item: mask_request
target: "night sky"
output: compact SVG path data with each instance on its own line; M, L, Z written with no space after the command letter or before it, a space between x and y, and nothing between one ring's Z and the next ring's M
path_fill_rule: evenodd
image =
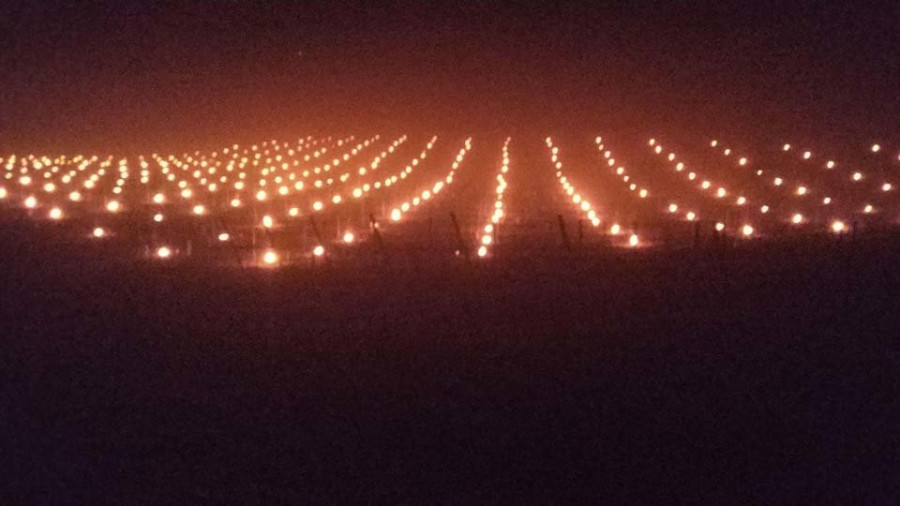
M656 2L603 5L591 2L505 6L491 2L322 2L312 6L263 2L177 2L154 5L130 1L77 3L45 1L3 3L0 19L0 150L74 150L189 149L305 133L431 132L488 133L595 131L618 126L649 133L678 127L708 136L724 130L745 137L783 132L827 141L847 136L863 140L896 138L900 110L896 97L900 84L900 4L853 2L788 7L786 2L665 6Z

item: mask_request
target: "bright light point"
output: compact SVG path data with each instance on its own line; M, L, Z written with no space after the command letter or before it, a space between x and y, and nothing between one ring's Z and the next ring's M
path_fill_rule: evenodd
M637 234L632 234L629 239L629 246L634 247L638 246L639 242L639 239Z
M645 189L641 189L639 192L640 199L641 198L646 198L648 194L647 190Z
M93 237L97 238L101 238L105 236L105 232L106 233L104 229L100 227L97 227L93 229L92 233Z
M400 210L396 208L394 208L391 212L391 220L396 222L400 220L402 215Z
M299 214L299 209L296 207L291 207L288 212L289 216L293 217L297 217Z
M832 199L829 197L825 197L823 200L823 204L825 205L829 205L831 203Z
M218 235L218 240L221 242L225 242L229 241L230 237L228 233L223 232L219 234Z
M61 209L57 207L53 207L49 212L48 215L50 219L54 220L58 220L62 218L63 214Z
M791 149L791 145L789 144L784 144L783 146L783 150L786 151L790 150Z
M867 204L864 208L863 211L864 213L869 214L873 212L874 211L874 207L871 205Z
M272 228L274 224L274 221L270 215L264 215L262 219L262 226L266 228Z
M811 158L812 154L810 151L807 151L803 153L803 159L807 160Z
M319 257L323 256L325 252L325 248L321 245L317 245L313 250L313 254L318 257Z
M792 216L791 221L794 224L798 224L802 223L803 219L803 218L802 214L798 213L797 213Z
M241 203L240 199L236 198L235 198L230 201L230 205L235 208L240 206L241 204Z
M8 196L8 192L5 188L1 187L0 188L0 199L6 199Z
M118 201L113 200L107 203L106 208L109 212L113 212L114 213L119 211L120 209L120 205Z
M278 255L275 251L271 250L267 250L263 255L262 259L264 264L269 265L273 265L277 263L279 259Z
M668 209L670 213L674 213L677 212L678 208L677 204L673 204L675 203L669 205Z
M807 192L807 188L803 186L799 186L796 191L796 194L801 196L806 194Z
M715 226L715 230L719 232L723 231L725 228L725 227L724 223L718 222L717 222Z
M312 207L314 211L320 211L324 208L324 204L320 201L315 201Z
M193 207L193 213L196 215L201 215L205 214L205 206L201 205L198 204Z
M833 169L835 166L835 162L830 160L826 163L826 168L831 169Z
M487 234L482 236L481 240L482 244L486 245L490 245L492 242L492 236Z
M81 199L81 195L78 191L74 191L69 194L69 199L74 202L80 201Z
M164 215L161 213L156 213L153 218L154 222L160 223L161 222L164 220Z
M863 176L861 172L855 172L852 176L852 180L854 181L858 181L862 180Z
M741 157L739 160L739 165L743 166L747 164L747 160L745 157Z
M656 141L654 140L656 139L652 138L649 141L649 145L652 146L654 145ZM595 141L598 143L601 141Z
M843 232L845 228L845 224L843 222L839 221L834 221L831 225L831 230L835 233L839 233Z
M686 214L686 219L689 221L694 221L696 217L696 215L694 212L690 211L687 213Z
M171 257L172 253L171 249L165 246L161 246L163 247L159 247L156 251L156 256L161 259L166 259L170 257Z
M871 148L872 153L879 152L881 148L879 144L873 144Z
M761 213L766 214L764 213L768 213L769 210L769 206L765 205L762 205L760 209Z
M618 235L621 231L621 226L617 224L613 224L610 228L610 234L613 235Z
M754 232L753 226L749 225L744 225L742 228L742 234L746 237L752 236Z
M892 190L892 185L889 183L884 183L882 186L882 191L887 192Z
M776 177L773 181L774 185L776 186L780 186L783 182L782 178L778 177Z
M256 193L256 198L258 201L262 201L266 200L267 196L266 192L262 190L261 190Z
M348 231L344 234L343 239L345 243L350 244L354 242L355 238L355 237L353 233Z
M484 257L487 255L487 247L485 246L480 246L478 250L477 251L478 256L483 258Z
M746 202L746 198L742 196L741 196L737 199L736 204L739 205L744 205Z
M726 196L727 193L725 189L720 187L717 191L717 196L718 198L722 198Z
M712 140L710 144L711 147L716 147L718 143L718 141L716 140Z
M158 193L153 196L153 202L157 204L161 204L164 203L165 199L164 195L162 193Z

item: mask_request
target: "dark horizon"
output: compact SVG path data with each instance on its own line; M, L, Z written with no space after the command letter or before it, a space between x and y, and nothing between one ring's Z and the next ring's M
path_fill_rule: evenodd
M900 111L895 95L900 86L900 59L896 59L900 7L896 5L694 5L690 7L658 7L651 3L626 8L572 3L524 6L435 4L426 8L414 2L392 2L386 7L347 2L308 6L257 2L197 3L152 7L131 1L72 7L58 0L36 4L14 3L0 7L3 38L0 66L4 81L0 95L0 149L4 151L43 150L52 152L214 148L221 144L312 133L424 132L537 134L560 131L599 133L612 127L649 134L678 129L705 136L725 132L744 137L795 135L826 143L842 140L895 142Z

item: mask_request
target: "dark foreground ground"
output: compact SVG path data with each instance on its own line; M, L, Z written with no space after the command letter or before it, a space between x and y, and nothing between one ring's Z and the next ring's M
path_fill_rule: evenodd
M897 324L900 239L862 236L854 246L821 238L762 244L715 255L709 251L609 254L477 266L419 262L382 266L361 262L265 273L183 266L164 270L79 247L58 245L37 232L6 224L0 234L2 309L0 313L0 501L4 504L619 504L631 501L646 504L897 504L900 500L900 361Z

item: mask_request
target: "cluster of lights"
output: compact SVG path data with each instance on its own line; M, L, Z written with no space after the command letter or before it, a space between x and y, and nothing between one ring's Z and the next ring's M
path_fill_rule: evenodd
M847 180L851 183L857 184L862 183L868 179L866 175L862 171L856 170L851 173ZM894 187L892 183L884 180L877 188L877 191L884 193L893 191ZM864 204L862 207L862 213L869 214L874 212L874 207L870 204ZM829 170L834 169L837 164L834 160L826 160L825 168ZM872 145L870 149L872 153L877 153L881 151L881 146L877 143ZM804 160L810 159L807 155L810 151L805 151L803 155ZM826 205L831 204L831 199L828 199L828 202L822 202ZM788 143L784 146L790 146ZM788 149L783 150L788 152Z
M489 253L489 249L494 243L494 237L498 226L504 216L503 203L503 195L508 185L505 176L509 170L509 151L508 146L511 138L507 138L504 143L502 149L502 159L500 169L496 177L497 183L495 191L495 199L491 216L488 223L484 226L481 232L477 253L478 257L485 258Z
M689 169L683 161L675 161L677 156L674 152L670 152L666 157L668 161L673 163L673 167L676 172L680 174L684 174L686 178L693 185L695 181L700 181L699 188L704 194L713 198L722 200L734 194L723 185L715 184L695 170ZM732 205L742 207L747 206L749 200L744 196L739 194L738 196L733 198ZM663 151L663 146L652 137L648 143L656 154L660 155ZM742 166L750 162L744 157L741 157L738 162ZM709 144L714 147L718 145L718 141L714 140ZM731 150L726 148L727 152L730 156Z
M798 183L787 185L785 179L777 175L772 176L772 185L775 187L792 187L791 195L795 197L802 198L813 192L806 184ZM807 219L799 212L794 211L787 220L794 225L800 225L806 223ZM802 151L801 158L806 161L810 159L814 156L811 151ZM829 206L832 202L832 198L825 195L822 199L822 205ZM790 152L793 148L791 144L786 143L782 147L782 152ZM761 213L765 214L769 212L770 208L768 205L764 205L759 208ZM827 168L833 168L835 164L834 160L829 160L825 163ZM763 177L765 172L760 168L756 172L757 177ZM728 157L728 153L722 153ZM741 158L741 160L746 160L746 158ZM711 144L712 148L716 146Z
M380 138L376 135L351 147L352 136L332 142L332 138L323 139L301 138L296 146L269 141L241 150L237 144L205 155L198 153L164 157L154 154L147 158L140 156L133 160L81 156L56 158L12 155L0 161L5 169L4 176L8 183L0 185L0 201L11 197L10 186L16 187L22 206L29 210L45 209L47 220L59 221L68 217L64 206L78 206L77 211L92 212L89 205L99 205L101 212L112 214L141 210L147 205L152 206L151 215L155 224L165 221L164 208L185 206L187 215L202 217L218 211L216 195L226 199L230 208L241 207L251 193L259 203L303 191L305 178L320 176L309 188L322 188L346 182L356 175L362 177L372 172L407 139L404 135L393 142L367 166L334 178L325 178L330 170L348 162ZM436 139L432 138L425 151L404 170L382 182L360 184L357 199L372 189L390 185L408 175L432 147ZM175 252L169 245L155 248L152 257L169 259ZM339 152L328 162L309 168L301 164L326 160L326 153L343 147L346 152ZM97 226L89 236L98 239L108 235L108 230ZM268 213L263 219L264 228L272 228L275 220ZM221 232L216 236L221 243L231 240L230 234ZM338 194L331 197L330 202L333 206L345 200ZM355 237L349 230L344 237L345 242L353 242ZM263 263L270 264L271 255L263 254ZM296 206L291 206L290 216L298 215ZM141 185L128 185L128 181L139 181Z
M425 189L418 192L410 199L403 201L400 205L393 207L390 213L390 220L393 222L399 222L403 219L403 215L409 212L420 205L432 199L454 181L455 174L461 165L466 155L472 148L471 136L465 140L464 145L457 154L452 164L450 169L444 177L430 185Z
M796 184L792 194L797 197L803 197L812 192L805 184ZM807 218L800 212L793 212L788 220L794 225L798 225L808 222ZM846 229L843 221L836 219L831 222L831 230L836 233L841 233ZM812 160L814 156L811 150L805 150L800 152L799 158L804 161ZM772 184L776 187L780 187L786 184L783 177L775 176L772 180ZM827 159L824 164L825 170L832 170L837 166L837 162L831 159ZM851 181L857 182L861 181L864 177L863 173L856 171L850 177ZM791 152L794 148L789 142L782 145L781 151L786 153ZM830 196L824 196L821 201L822 205L828 206L832 204L833 200ZM874 212L874 207L868 204L863 207L863 212L867 214ZM888 183L884 183L881 189L886 192L891 190L893 186ZM763 171L757 169L756 176L763 176ZM768 206L764 206L761 210L763 212L768 212ZM877 148L872 150L877 153ZM717 147L713 143L711 147Z
M563 191L576 207L590 222L595 228L600 226L601 221L591 203L580 194L565 174L563 165L559 157L559 148L555 146L551 137L546 137L545 142L550 151L551 157L551 161L555 170L555 175L561 186ZM610 236L619 236L623 234L622 227L617 223L613 223L609 229ZM635 233L630 233L627 244L631 247L637 247L640 243L639 236ZM602 147L602 137L598 136L594 141Z

